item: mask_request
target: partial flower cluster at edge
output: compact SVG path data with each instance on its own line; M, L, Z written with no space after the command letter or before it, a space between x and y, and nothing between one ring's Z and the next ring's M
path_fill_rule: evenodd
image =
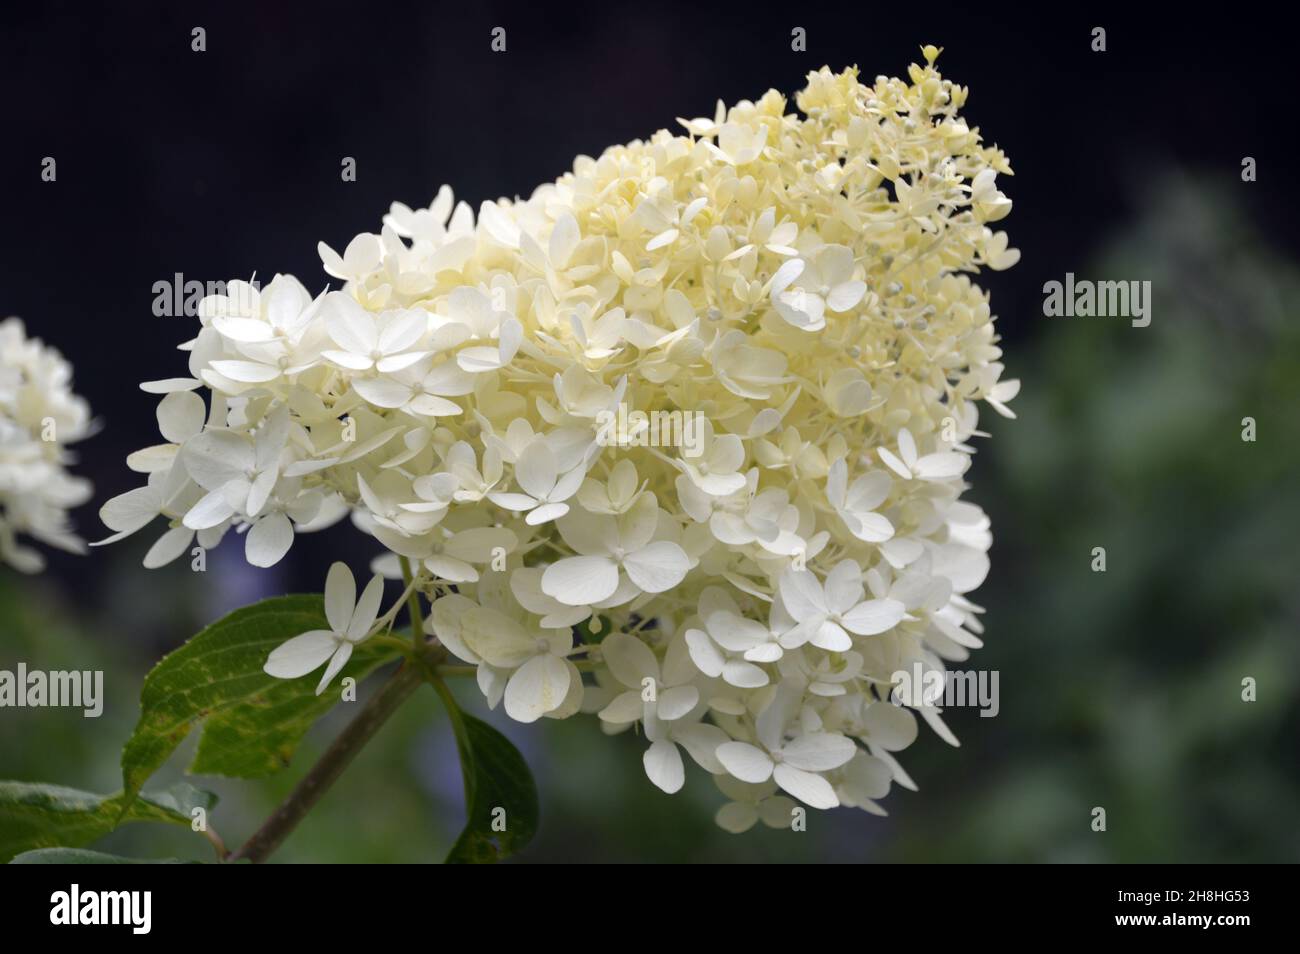
M88 404L71 390L72 368L58 351L29 336L22 321L13 317L0 322L0 561L29 574L44 569L45 556L18 538L22 535L49 546L74 553L84 552L84 543L71 529L68 511L88 501L93 494L89 480L72 475L66 468L75 461L67 446L90 435L93 425Z

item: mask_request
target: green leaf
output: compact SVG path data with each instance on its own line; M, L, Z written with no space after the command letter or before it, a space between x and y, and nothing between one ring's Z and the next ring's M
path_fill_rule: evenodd
M440 693L448 704L464 774L468 813L467 824L447 858L446 863L494 863L526 847L536 833L539 817L538 793L531 773L522 755L503 735L486 723L462 712L447 693Z
M327 628L321 595L293 595L269 599L240 609L215 622L158 663L144 681L141 716L122 753L123 786L128 797L134 795L199 723L205 724L191 772L249 778L266 776L286 767L308 728L338 701L342 677L360 680L398 652L370 641L358 647L336 683L319 697L314 692L320 676L311 674L295 680L283 680L267 675L262 668L270 652L291 637L310 630Z
M90 843L107 834L123 822L157 822L191 826L193 808L211 809L217 800L214 796L181 782L169 789L128 798L125 794L100 795L55 785L0 780L0 862L30 850L52 847L77 847Z
M64 848L47 848L24 852L14 857L9 863L16 864L190 864L198 863L175 858L157 859L144 859L113 855L86 849Z

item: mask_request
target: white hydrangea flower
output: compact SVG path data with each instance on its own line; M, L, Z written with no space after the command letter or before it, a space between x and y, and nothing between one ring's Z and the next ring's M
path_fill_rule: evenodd
M807 261L795 259L782 265L773 281L771 292L773 305L779 314L793 326L809 331L818 331L825 327L825 312L843 313L855 308L867 292L867 284L854 278L855 267L853 251L844 245L829 245L820 249Z
M857 750L851 739L841 735L814 732L800 735L785 743L765 742L761 747L746 742L730 741L721 745L715 754L729 773L741 781L760 784L771 778L786 792L815 808L832 808L838 806L838 798L829 782L820 774L850 762Z
M774 91L632 143L576 160L571 171L522 198L466 206L444 186L425 210L393 202L380 230L318 251L326 273L344 284L314 297L292 276L276 276L261 293L240 282L201 303L186 376L152 382L163 441L128 460L148 483L105 504L101 514L117 540L160 517L169 525L145 561L156 566L235 530L256 565L278 561L296 538L346 516L386 554L375 563L391 576L405 559L416 596L429 602L426 633L474 670L488 704L523 722L591 713L608 733L638 727L649 743L642 762L652 783L671 793L687 781L683 748L731 800L717 816L727 830L790 822L791 796L814 808L851 804L875 813L892 784L916 787L894 755L915 740L919 720L952 742L935 706L890 703L892 674L915 663L932 672L980 647L980 609L968 597L988 573L989 522L977 506L962 499L982 400L1007 417L1020 383L1006 379L989 301L971 276L1011 265L1019 255L992 226L1011 210L997 177L1012 174L1005 156L959 116L969 91L940 76L930 47L902 79L815 70L793 104ZM326 684L354 643L378 625L370 587L355 610L337 570L326 584L332 630L301 636L272 653L267 670L292 679L328 662Z
M567 628L547 628L517 619L491 606L482 606L465 597L452 595L435 602L430 623L431 630L454 655L479 667L479 682L493 707L503 698L507 714L517 721L528 723L545 716L563 718L576 712L581 701L581 674L567 657L574 651L572 631Z
M894 628L905 616L904 604L891 598L864 600L863 570L854 560L839 562L827 575L823 584L811 571L787 569L779 578L779 597L786 610L798 624L785 639L786 648L794 648L806 642L829 652L846 652L854 647L849 633L859 636L873 636Z
M689 569L689 555L673 540L654 539L666 517L653 494L645 494L627 513L617 517L601 514L576 514L562 518L558 525L561 538L578 555L558 560L547 568L541 579L543 592L568 606L618 606L643 592L657 594L671 589L682 581Z
M84 552L84 542L70 529L68 510L86 502L93 495L89 481L72 475L65 469L74 459L67 446L91 434L92 426L88 404L71 390L72 368L59 352L37 339L28 337L23 323L16 317L0 322L0 560L25 573L39 572L46 564L40 552L17 541L20 533L52 547L75 553Z
M267 673L278 678L297 678L313 671L328 662L315 692L319 696L351 657L354 647L369 636L378 616L383 593L383 578L377 574L373 576L358 600L354 576L345 564L336 562L331 567L327 577L324 596L325 615L332 629L309 631L292 638L271 652L264 668Z
M718 809L715 819L719 827L733 834L741 834L749 830L760 821L766 826L777 829L790 827L794 810L797 806L793 800L778 793L777 786L772 782L753 784L743 782L731 776L722 776L717 779L717 786L730 800Z
M522 452L515 463L514 476L522 492L518 493L493 493L488 496L492 502L510 511L526 513L525 521L530 527L546 523L566 515L570 511L566 501L577 493L585 478L585 468L578 466L561 475L556 455L543 437L531 442Z

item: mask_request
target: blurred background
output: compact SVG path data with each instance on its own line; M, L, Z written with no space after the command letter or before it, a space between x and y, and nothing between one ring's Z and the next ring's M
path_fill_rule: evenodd
M78 449L97 496L76 515L84 537L101 538L97 506L140 482L124 465L126 453L157 441L153 399L135 384L180 373L194 318L153 316L153 284L177 274L203 282L292 271L311 288L324 287L316 241L341 249L356 232L375 229L392 200L424 206L444 181L469 202L529 192L585 155L774 87L792 94L810 69L858 64L866 76L903 73L923 42L945 47L939 68L973 90L965 116L1008 153L1017 174L1001 185L1016 205L1004 226L1024 256L1013 270L979 279L992 293L1010 376L1024 379L1015 422L987 415L970 494L994 519L993 573L975 597L987 608L985 644L968 665L1000 671L1001 713L951 712L958 750L927 733L901 757L921 791L892 790L884 819L849 810L812 814L808 831L721 832L711 818L723 799L697 768L676 797L645 781L637 739L603 737L589 716L525 727L490 714L534 766L542 798L542 830L520 861L1300 861L1300 593L1296 537L1300 527L1300 284L1283 106L1291 81L1255 26L1215 22L1213 32L1119 10L1016 16L932 5L867 21L861 4L767 17L718 9L480 6L342 7L263 4L90 10L59 3L0 11L0 80L9 92L0 161L0 316L15 314L67 356L104 430ZM105 793L120 787L117 756L136 719L141 678L161 655L228 610L271 594L317 590L338 553L360 570L376 550L343 525L266 571L248 567L237 544L212 551L203 577L181 562L153 572L139 566L153 533L80 558L52 554L48 573L29 579L0 566L0 668L105 669L105 715L89 721L73 710L0 710L0 778L47 781ZM447 852L463 820L462 790L451 732L431 691L402 710L276 856L277 861L436 861ZM1080 277L1152 281L1153 323L1042 317L1042 285L1071 271ZM231 844L250 833L342 725L334 716L317 725L289 771L263 782L196 780L222 796L213 824ZM203 858L207 847L188 833L134 825L104 839L104 851ZM150 786L183 776L187 745ZM792 27L807 29L808 53L790 52ZM42 157L57 158L58 182L40 182ZM492 27L507 29L507 53L489 51ZM207 53L190 52L192 27L207 29ZM357 182L339 181L342 157L357 159ZM1090 51L1092 27L1107 28L1107 52ZM1092 807L1106 807L1108 832L1090 830ZM1107 573L1090 570L1095 546L1107 548ZM1241 181L1245 156L1258 161L1259 182ZM1240 699L1245 677L1257 680L1257 702ZM1256 419L1258 440L1241 441L1245 416ZM466 708L483 716L482 699L467 685Z

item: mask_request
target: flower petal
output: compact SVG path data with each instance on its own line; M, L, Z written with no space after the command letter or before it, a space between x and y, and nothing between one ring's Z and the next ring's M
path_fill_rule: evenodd
M270 567L279 562L292 546L294 535L293 527L288 517L283 512L276 512L267 515L261 519L248 531L246 539L246 558L251 565L261 567Z
M174 443L183 443L198 434L203 428L206 416L206 407L201 396L191 391L173 391L164 396L157 409L156 414L162 436L168 441Z
M631 581L642 590L649 593L661 593L681 583L690 568L690 560L680 546L670 541L658 541L624 557L623 567Z
M685 638L691 660L702 674L714 678L721 676L726 661L722 653L704 631L696 629L691 629L686 632Z
M376 573L368 583L357 602L346 632L347 638L353 642L362 641L366 637L378 614L383 595L384 579Z
M903 619L906 609L903 603L897 600L887 598L868 600L860 603L840 618L841 625L850 632L859 635L875 635L883 633L897 625Z
M824 771L838 768L851 760L857 750L854 742L845 736L832 733L821 732L806 734L793 740L782 747L781 752L784 762L797 768L809 771Z
M157 568L169 563L183 554L194 539L194 531L189 528L182 526L172 528L167 531L154 543L145 556L143 563L144 567L150 569Z
M542 578L542 589L544 593L569 606L582 606L600 602L612 596L618 587L619 576L616 564L608 558L597 556L578 556L560 560L545 569Z
M623 685L640 691L642 680L648 678L658 680L660 673L659 663L651 649L637 637L623 633L612 633L600 643L601 656L613 676Z
M291 638L270 653L264 667L265 673L278 678L297 678L314 670L326 662L338 647L338 640L332 632L316 629Z
M784 764L778 764L773 772L773 776L778 785L789 794L813 808L824 809L836 808L840 803L831 785L821 776Z
M321 695L335 676L346 664L353 651L353 644L349 642L342 642L330 658L328 664L316 689L315 695Z
M774 763L767 753L748 743L733 741L720 745L716 752L716 757L729 774L742 781L756 783L767 781L772 775Z
M658 717L665 721L672 721L681 718L689 713L698 703L700 697L698 689L691 685L673 687L662 691L658 694L657 711Z
M563 660L546 652L525 662L511 677L506 687L504 698L505 710L509 716L519 722L530 723L563 704L570 687L571 673Z
M668 794L674 794L682 788L685 779L683 762L677 746L671 741L661 740L653 743L643 755L643 763L647 776L655 785Z
M325 586L324 603L326 617L335 633L344 634L352 618L356 602L356 591L354 578L349 568L343 562L334 562L328 572Z

